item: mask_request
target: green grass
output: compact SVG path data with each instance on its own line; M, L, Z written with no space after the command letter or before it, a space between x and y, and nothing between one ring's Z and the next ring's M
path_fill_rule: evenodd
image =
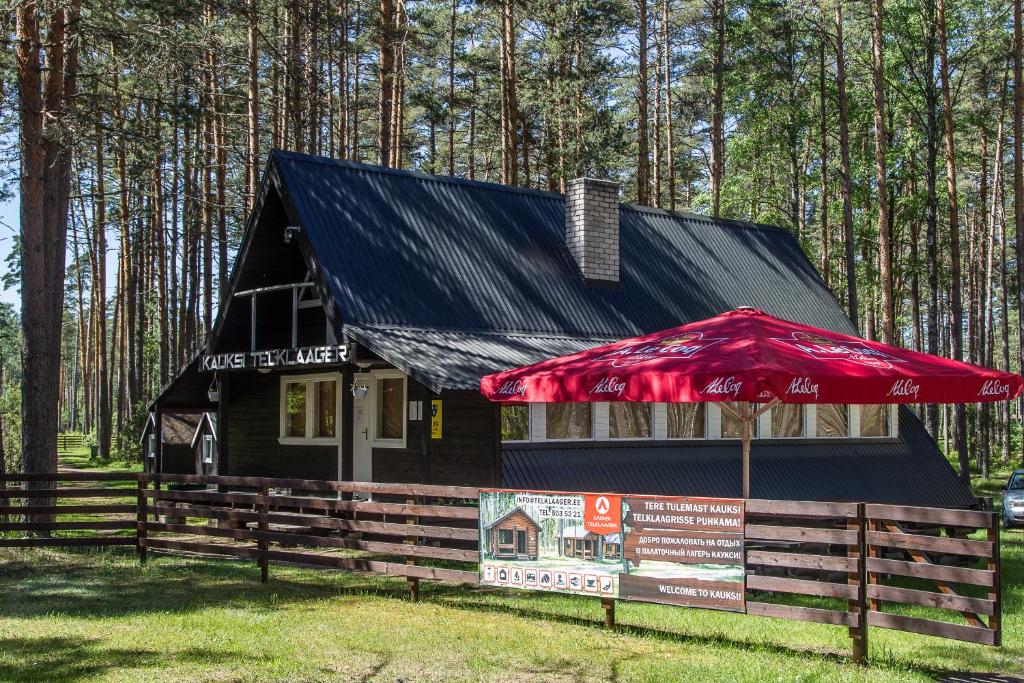
M1004 646L996 648L872 628L869 667L857 667L849 662L850 641L844 628L701 610L619 602L616 630L602 629L600 604L595 598L421 584L421 602L411 603L402 579L272 565L270 584L261 585L255 563L156 555L142 568L129 549L102 551L0 549L0 681L359 680L388 681L579 681L602 680L631 681L927 681L962 671L1019 674L1024 673L1024 545L1020 530L1003 533L1004 609ZM935 611L915 608L904 613L935 617ZM1000 479L986 485L998 494Z
M424 582L419 603L410 602L401 579L273 566L269 585L260 585L255 563L156 556L143 568L128 551L92 552L0 549L0 680L380 680L543 680L886 681L934 680L951 671L1024 672L1024 547L1019 530L1004 536L1004 646L999 649L872 628L871 665L864 669L848 663L849 641L843 628L716 612L619 602L616 631L602 629L600 603L594 598L458 588Z
M112 459L105 460L91 459L88 445L80 448L61 452L59 456L62 466L74 469L98 471L129 471L136 472L142 470L141 462Z

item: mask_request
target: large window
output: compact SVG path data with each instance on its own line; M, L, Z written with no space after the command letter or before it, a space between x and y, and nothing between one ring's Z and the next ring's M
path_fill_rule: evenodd
M530 439L530 405L501 405L501 432L503 441L526 441Z
M652 404L648 403L624 402L611 402L609 406L609 439L646 439L652 437Z
M546 438L551 440L590 439L593 435L593 428L592 405L588 403L547 403L546 408Z
M671 403L666 405L667 419L667 438L672 439L701 439L706 437L706 407L704 403Z
M860 405L860 437L884 437L889 436L889 410L887 405Z
M802 437L804 433L804 406L800 404L793 404L781 403L774 406L771 410L771 437L776 438L789 438Z
M816 408L816 436L822 438L842 438L849 435L849 409L847 405L841 404L818 404Z
M281 378L281 419L280 442L285 443L337 443L338 387L336 374L320 374L303 376L286 376Z

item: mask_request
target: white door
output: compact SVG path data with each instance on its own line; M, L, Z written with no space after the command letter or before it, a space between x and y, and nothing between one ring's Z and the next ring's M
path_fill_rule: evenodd
M370 374L355 374L353 378L354 386L359 387L364 385L367 389L362 398L354 398L353 405L353 481L372 482L372 454L371 439L374 422L374 403L372 393L372 379Z

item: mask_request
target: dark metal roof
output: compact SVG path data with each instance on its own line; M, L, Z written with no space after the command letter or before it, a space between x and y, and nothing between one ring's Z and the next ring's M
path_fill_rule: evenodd
M900 439L880 441L754 441L751 451L751 497L768 499L869 502L944 507L971 507L976 503L910 409L900 407ZM663 442L539 447L535 445L505 446L502 456L502 485L513 488L724 497L741 497L741 454L737 441L706 442L691 444Z
M434 176L278 151L272 156L284 200L301 224L318 280L328 291L339 318L358 336L357 330L431 329L435 334L461 333L472 344L447 346L443 370L409 352L393 349L406 368L418 368L431 387L476 388L480 375L552 356L553 344L537 343L536 352L524 350L523 334L566 339L618 339L698 320L747 304L785 318L842 332L852 332L850 323L791 233L780 228L620 205L621 282L614 288L587 286L564 244L564 197L558 194Z
M573 353L609 342L614 339L584 338L518 333L465 332L454 330L428 330L417 328L390 326L344 325L343 334L371 349L383 359L406 372L437 393L444 389L478 389L481 377L499 367L525 365L540 359Z

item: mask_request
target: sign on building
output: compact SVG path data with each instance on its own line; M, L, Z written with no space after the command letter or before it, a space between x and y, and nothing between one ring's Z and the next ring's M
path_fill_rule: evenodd
M312 366L337 364L347 362L352 356L350 344L337 344L295 348L213 354L204 355L200 360L200 371L206 372L222 370L238 370Z
M492 489L480 491L480 584L571 593L677 605L744 611L745 571L743 557L743 500L539 492Z

